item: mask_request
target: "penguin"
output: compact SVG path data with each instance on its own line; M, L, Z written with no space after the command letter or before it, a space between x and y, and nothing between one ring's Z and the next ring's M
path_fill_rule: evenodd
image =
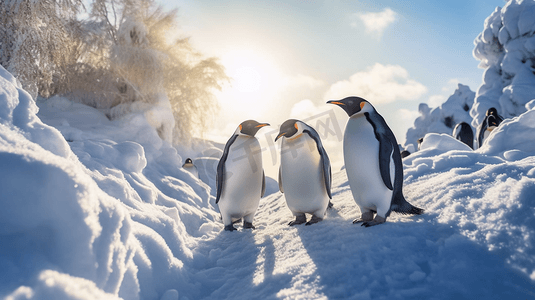
M408 150L404 150L402 151L401 152L401 157L403 158L407 157L411 154Z
M493 115L488 115L490 116L486 117L486 127L485 125L486 130L481 134L482 138L481 139L481 147L492 131L498 127L500 123L498 119Z
M473 132L471 126L467 123L465 122L461 122L456 125L454 129L452 134L454 138L464 143L470 147L472 150L473 148Z
M485 118L483 120L479 126L478 126L476 135L477 139L476 143L477 143L479 149L482 145L485 137L485 133L487 132L488 124L488 120L489 116L493 116L495 120L496 124L496 128L503 120L503 119L498 113L496 108L492 107L487 110Z
M185 162L182 167L186 170L191 173L197 178L199 178L198 170L196 166L193 163L193 162L191 158L187 158Z
M394 135L383 118L367 100L359 97L348 97L341 100L333 100L326 102L341 107L349 116L344 135L343 147L345 167L349 183L354 199L361 211L361 217L352 221L367 227L383 223L392 211L404 214L423 214L423 209L414 206L407 202L402 193L403 177L403 166L398 144Z
M330 200L332 199L331 192L332 175L331 171L330 160L322 144L319 136L315 129L300 120L290 119L284 122L280 127L279 133L275 139L275 143L280 138L282 138L281 147L281 162L279 170L279 190L284 193L287 205L296 219L287 224L291 226L305 223L309 225L322 221L327 209L332 206ZM307 223L306 218L307 213L313 215Z
M422 137L418 139L417 142L418 146L418 150L421 150L421 146L423 142L424 138L425 137Z
M259 204L260 198L264 196L265 190L265 176L262 165L261 149L258 140L254 137L260 128L270 125L267 123L260 123L254 120L247 120L240 124L225 145L224 150L217 167L216 188L217 188L216 199L224 225L224 230L229 231L233 231L237 229L232 225L243 218L243 228L255 229L252 223L256 211Z

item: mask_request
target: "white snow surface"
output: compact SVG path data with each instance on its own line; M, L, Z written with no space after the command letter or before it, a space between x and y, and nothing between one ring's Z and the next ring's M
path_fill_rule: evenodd
M405 216L393 213L384 224L368 228L351 224L360 213L352 198L345 171L333 173L333 209L328 211L324 221L310 226L286 226L292 218L282 193L276 192L262 199L255 218L256 230L245 230L238 225L238 232L225 232L214 204L213 180L221 145L195 151L174 147L161 139L144 114L133 112L110 122L101 111L58 97L36 104L9 73L0 67L0 297L4 299L410 299L525 299L535 297L535 150L532 142L535 135L535 110L529 110L518 117L506 121L490 135L483 147L475 151L460 147L461 143L445 135L437 135L427 140L425 148L404 159L405 176L404 191L408 201L427 210L422 216ZM181 167L186 156L193 158L199 169L200 181Z

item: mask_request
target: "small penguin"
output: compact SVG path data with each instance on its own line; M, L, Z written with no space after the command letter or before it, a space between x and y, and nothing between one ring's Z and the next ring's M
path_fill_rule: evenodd
M453 131L453 137L469 146L472 150L473 148L473 132L471 127L468 123L464 122L461 122L456 125Z
M410 155L411 154L408 150L404 150L402 151L401 152L401 157L404 158Z
M482 136L481 141L481 147L492 131L498 127L500 123L498 119L494 115L490 115L486 118L486 122L485 131L480 135Z
M288 224L291 226L301 224L306 222L307 226L323 220L327 208L333 206L330 202L331 197L331 185L332 179L330 161L318 134L312 127L301 121L293 119L289 119L282 124L278 135L275 141L282 137L281 150L281 164L279 170L279 190L284 193L287 205L296 219ZM311 219L307 222L305 213L312 214Z
M270 124L266 123L262 123L252 120L247 120L240 124L226 144L221 158L218 163L216 180L217 184L216 204L218 204L225 230L230 232L237 229L232 225L243 217L243 227L254 229L252 222L260 200L263 196L265 192L265 177L262 165L261 149L258 141L255 136L259 129Z
M418 139L417 142L418 146L418 150L421 150L421 146L423 142L424 138L425 137L422 137Z
M487 132L488 124L489 123L488 119L491 115L492 116L494 117L494 121L496 124L496 128L503 120L503 119L498 113L496 108L492 107L487 110L485 118L483 120L479 126L478 126L476 135L478 148L480 148L483 144L483 142L485 138L485 133L488 137L489 132Z
M191 173L197 178L199 178L198 170L196 166L194 164L191 158L187 158L185 162L182 167L186 170Z
M422 214L424 210L414 206L407 202L402 193L403 177L403 167L399 148L395 136L382 117L368 101L359 97L348 97L341 100L333 100L326 102L340 106L350 116L345 130L343 146L346 171L349 183L354 199L361 211L361 218L354 220L353 223L363 223L362 225L368 227L384 223L392 211L404 214Z

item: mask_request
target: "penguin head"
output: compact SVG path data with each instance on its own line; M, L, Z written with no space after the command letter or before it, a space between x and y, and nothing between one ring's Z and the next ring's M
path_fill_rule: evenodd
M498 115L497 110L496 108L492 107L488 109L486 113L486 116L490 116L491 115L496 116Z
M258 130L265 126L269 126L271 124L265 123L260 123L254 120L246 120L241 123L238 127L236 131L237 134L249 136L254 137Z
M185 164L193 164L192 159L191 158L187 158L185 161Z
M490 131L491 131L498 127L498 122L494 115L489 115L487 119L487 130Z
M347 113L349 117L366 112L374 111L373 107L368 101L364 99L359 97L351 96L352 97L347 97L341 100L333 100L326 102L329 104L333 104L337 105L343 109Z
M298 136L302 133L304 128L303 129L304 124L300 121L295 119L287 119L280 127L279 133L275 139L275 141L282 137L290 138L290 139Z
M194 166L193 162L191 158L187 158L184 163L182 167L192 167Z

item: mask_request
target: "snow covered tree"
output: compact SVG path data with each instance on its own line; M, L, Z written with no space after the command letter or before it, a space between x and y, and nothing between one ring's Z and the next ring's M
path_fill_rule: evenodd
M66 56L72 50L69 33L66 27L69 22L83 6L81 0L42 0L38 1L26 0L2 0L0 4L0 64L19 79L24 87L34 98L39 94L46 97L51 94L51 86L54 76L61 76L57 71L59 66L62 62L62 57Z
M483 30L474 41L475 47L473 51L474 57L481 61L479 66L486 69L483 78L483 83L478 90L473 108L470 113L473 118L472 126L476 127L481 123L487 110L491 107L497 108L499 114L507 118L517 116L526 111L525 104L535 98L535 0L511 0L502 8L498 7L485 21Z
M406 134L405 148L411 152L418 150L417 143L418 139L423 137L428 133L441 133L452 134L456 125L462 122L471 123L472 119L469 112L472 108L474 100L475 94L467 85L458 84L458 87L452 95L439 107L432 109L425 103L420 103L419 110L421 116L416 119L413 127L409 128ZM471 129L475 132L474 128Z
M215 58L204 58L192 48L187 38L173 39L176 20L176 10L166 12L152 0L95 0L92 5L91 14L93 21L103 25L103 31L110 42L108 53L109 73L116 77L115 83L119 92L119 96L105 102L113 105L140 102L155 104L162 102L162 93L166 96L172 109L175 121L174 139L188 139L194 134L201 134L211 119L208 114L216 111L217 103L213 96L214 89L220 89L222 84L227 78L222 67Z

